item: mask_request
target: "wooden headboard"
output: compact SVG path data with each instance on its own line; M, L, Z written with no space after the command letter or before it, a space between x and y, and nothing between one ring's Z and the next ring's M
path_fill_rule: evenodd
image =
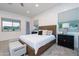
M56 35L56 25L50 25L46 26L39 26L39 30L52 30L54 35L55 33Z

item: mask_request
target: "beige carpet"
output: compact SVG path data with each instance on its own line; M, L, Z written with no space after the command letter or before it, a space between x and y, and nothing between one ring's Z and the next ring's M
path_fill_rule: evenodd
M9 54L9 48L8 41L0 41L0 56L8 56Z
M59 46L56 44L55 44L51 47L40 56L76 56L77 55L76 51L75 51L71 49L60 46ZM9 52L8 41L4 41L0 42L0 56L9 56Z

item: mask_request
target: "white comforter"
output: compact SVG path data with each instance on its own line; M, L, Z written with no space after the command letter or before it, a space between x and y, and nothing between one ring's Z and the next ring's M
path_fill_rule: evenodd
M53 35L40 35L33 34L29 35L21 35L19 38L24 42L30 46L35 49L35 54L37 54L38 49L42 46L52 41L53 40L55 40L55 36Z

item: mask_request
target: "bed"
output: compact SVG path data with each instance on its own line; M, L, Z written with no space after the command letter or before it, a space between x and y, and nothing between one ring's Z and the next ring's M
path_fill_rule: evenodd
M20 42L24 44L24 43L27 44L27 54L31 56L35 56L35 55L38 56L38 55L41 55L44 51L46 51L49 47L52 46L53 44L55 44L56 41L56 37L55 37L56 32L53 32L53 35L37 35L37 34L30 34L30 35L21 35L19 38L20 39ZM56 27L53 25L53 26L44 26L44 27L39 27L40 29L44 29L45 30L45 28L46 28L46 30L53 30L53 31L56 31ZM53 29L49 29L50 27L52 27ZM47 27L47 28L46 27ZM49 28L48 27L49 27ZM54 27L55 27L55 28ZM48 28L48 29L47 28Z

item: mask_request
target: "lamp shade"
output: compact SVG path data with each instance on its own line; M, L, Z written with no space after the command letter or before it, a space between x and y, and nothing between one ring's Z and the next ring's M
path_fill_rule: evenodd
M62 28L69 28L69 23L63 23L62 26Z

